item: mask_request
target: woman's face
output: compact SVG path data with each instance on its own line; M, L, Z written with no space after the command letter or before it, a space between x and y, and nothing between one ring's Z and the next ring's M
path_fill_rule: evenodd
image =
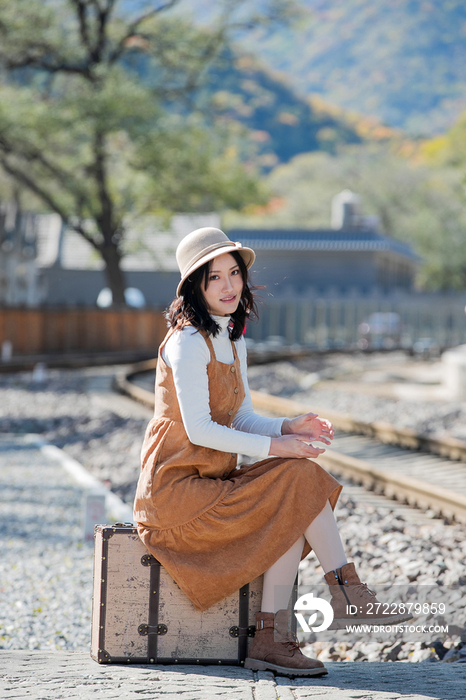
M234 257L228 252L213 259L210 269L207 276L207 288L203 290L203 294L207 309L211 315L228 316L235 312L240 301L243 289L243 278L239 267Z

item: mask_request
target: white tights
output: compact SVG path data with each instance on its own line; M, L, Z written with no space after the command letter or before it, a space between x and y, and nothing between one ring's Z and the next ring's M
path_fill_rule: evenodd
M287 608L305 542L304 537L315 553L325 573L340 567L347 563L346 557L330 503L328 501L323 509L293 546L272 565L264 574L261 611L275 613L279 610Z

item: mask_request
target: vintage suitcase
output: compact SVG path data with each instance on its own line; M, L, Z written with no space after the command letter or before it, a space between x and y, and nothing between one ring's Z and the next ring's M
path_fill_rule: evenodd
M249 643L254 634L255 613L260 610L262 587L262 576L204 612L197 611L190 601L160 564L146 549L140 540L134 525L117 524L113 525L95 525L94 585L91 642L91 657L99 663L209 664L242 665L247 655ZM292 610L297 594L295 589L290 604L290 624L296 632L296 621Z

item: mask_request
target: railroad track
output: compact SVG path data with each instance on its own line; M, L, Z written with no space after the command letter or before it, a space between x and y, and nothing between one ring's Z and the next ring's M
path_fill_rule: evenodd
M319 463L329 471L362 486L376 495L382 495L422 509L431 509L446 519L466 523L466 442L452 438L441 439L419 434L410 429L397 428L391 424L379 422L367 423L356 420L347 414L327 410L255 391L251 391L254 408L263 413L291 417L310 411L323 415L333 423L336 433L332 446L319 459ZM116 378L116 389L149 407L153 408L153 388L156 359L133 365L127 373Z

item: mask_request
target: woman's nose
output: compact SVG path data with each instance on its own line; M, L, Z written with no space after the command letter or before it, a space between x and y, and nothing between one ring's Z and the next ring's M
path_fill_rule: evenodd
M226 278L224 282L223 289L225 291L232 291L233 288L231 282L230 277Z

